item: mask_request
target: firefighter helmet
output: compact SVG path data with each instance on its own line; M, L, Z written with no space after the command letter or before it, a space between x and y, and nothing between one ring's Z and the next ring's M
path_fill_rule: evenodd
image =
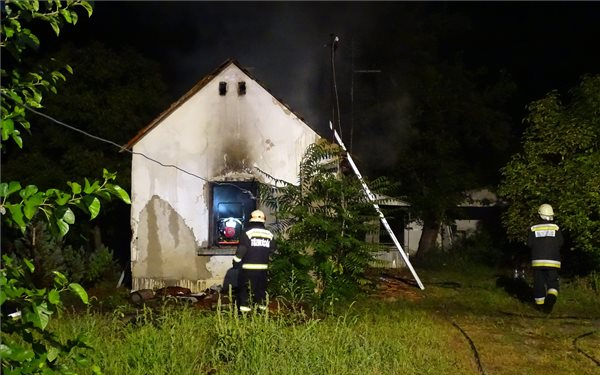
M541 217L542 215L542 218L546 219L547 217L551 219L554 215L553 209L551 205L547 204L542 204L539 208L538 212Z
M260 222L264 223L266 219L265 220L265 215L263 211L259 210L256 210L251 213L250 223L251 222Z

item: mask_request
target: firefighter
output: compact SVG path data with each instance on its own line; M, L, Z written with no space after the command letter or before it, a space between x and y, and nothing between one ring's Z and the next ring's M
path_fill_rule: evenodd
M265 310L266 291L267 283L267 272L270 255L276 250L276 245L273 234L265 228L265 215L261 210L256 210L251 213L251 217L248 224L241 235L240 242L233 260L233 264L234 268L239 269L237 302L239 311L244 312L250 311L252 304L256 304L260 310Z
M564 242L563 235L558 225L553 222L554 214L552 206L548 204L542 204L537 211L542 221L530 228L527 244L531 250L531 263L533 272L534 282L533 291L536 307L545 312L550 313L557 299L559 288L559 277L558 273L561 265L560 250Z

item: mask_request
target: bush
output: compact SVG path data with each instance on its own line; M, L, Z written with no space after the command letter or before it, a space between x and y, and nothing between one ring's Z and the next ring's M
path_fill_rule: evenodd
M103 245L89 252L83 246L74 247L65 243L64 239L59 239L51 235L46 223L40 221L29 225L25 235L21 238L14 241L13 255L19 259L32 259L35 270L32 276L33 283L39 287L45 287L51 285L54 276L53 272L57 271L65 275L69 280L86 285L93 285L105 277L117 267L113 257L112 251Z
M66 277L55 270L51 289L38 289L31 285L29 275L34 272L34 266L27 258L21 262L4 255L0 275L0 285L2 292L0 297L2 344L0 344L0 356L2 360L2 373L7 374L74 374L70 369L75 363L90 368L94 374L101 374L100 368L89 363L85 349L91 349L82 335L64 342L47 329L51 317L62 310L63 306L60 296L67 290L76 295L84 304L88 303L87 293L78 283L69 283Z
M290 295L292 290L296 297L308 292L322 303L329 304L334 301L352 298L368 281L364 275L374 258L375 251L381 250L378 245L365 242L366 234L379 228L374 222L376 214L358 179L353 175L344 174L342 167L345 155L341 148L323 141L309 145L299 167L299 185L273 179L274 185L261 187L261 198L276 214L278 221L277 229L279 253L273 261L271 282L273 291ZM376 183L383 186L387 182L382 180ZM295 280L289 279L293 270Z
M506 260L507 256L503 247L504 243L496 240L493 235L485 230L479 229L471 235L455 239L451 246L445 250L437 246L431 250L426 259L419 261L419 265L434 268L438 268L444 266L464 267L464 266L477 264L492 267L501 265Z

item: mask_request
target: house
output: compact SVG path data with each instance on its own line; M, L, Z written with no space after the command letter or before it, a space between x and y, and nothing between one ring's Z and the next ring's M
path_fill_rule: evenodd
M267 225L274 222L274 215L257 200L259 182L265 182L265 174L294 184L299 174L299 165L307 147L321 137L286 105L275 97L235 60L230 59L200 81L130 140L124 147L132 151L131 200L131 257L132 289L155 289L167 286L181 286L198 293L213 285L222 284L226 271L231 267L242 226L253 210L259 208L267 213ZM401 245L413 254L420 236L419 227L404 212L387 218ZM392 266L401 267L404 263L396 249L379 254L379 259ZM387 205L406 210L407 202L393 201ZM387 232L383 230L375 242L386 243Z
M457 240L472 236L483 224L500 226L500 215L502 203L494 193L487 189L477 189L465 192L465 200L454 209L455 220L450 224L442 224L436 240L437 245L443 248L449 248ZM406 252L410 257L417 252L422 230L422 223L412 219L409 211L410 203L394 199L380 205L384 211L391 228ZM378 238L373 241L382 244L390 250L381 254L379 258L386 260L385 265L395 267L402 267L403 263L399 256L391 239L381 224Z
M132 151L131 200L131 225L132 229L131 256L132 286L133 290L169 286L180 286L199 292L215 284L221 284L235 252L241 227L255 208L263 209L267 215L267 226L273 219L273 215L257 201L257 182L263 181L264 173L289 182L296 182L301 159L307 147L318 139L319 135L286 105L275 97L235 60L228 60L199 82L129 141L125 147Z

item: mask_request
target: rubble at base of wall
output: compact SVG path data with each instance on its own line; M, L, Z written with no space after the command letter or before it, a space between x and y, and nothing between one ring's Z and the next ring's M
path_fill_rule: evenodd
M176 287L187 288L193 293L200 293L213 286L222 284L222 280L188 280L184 279L176 280L170 279L144 278L134 277L132 280L132 290L135 291L145 289L156 290L167 287Z
M189 289L176 286L170 286L161 288L157 290L149 289L141 289L130 292L130 301L137 306L149 306L151 307L164 306L165 300L175 301L178 303L183 303L190 304L196 308L205 310L207 309L212 310L216 309L218 305L225 306L231 304L232 297L228 294L222 294L220 288L210 288L200 293L192 293Z

